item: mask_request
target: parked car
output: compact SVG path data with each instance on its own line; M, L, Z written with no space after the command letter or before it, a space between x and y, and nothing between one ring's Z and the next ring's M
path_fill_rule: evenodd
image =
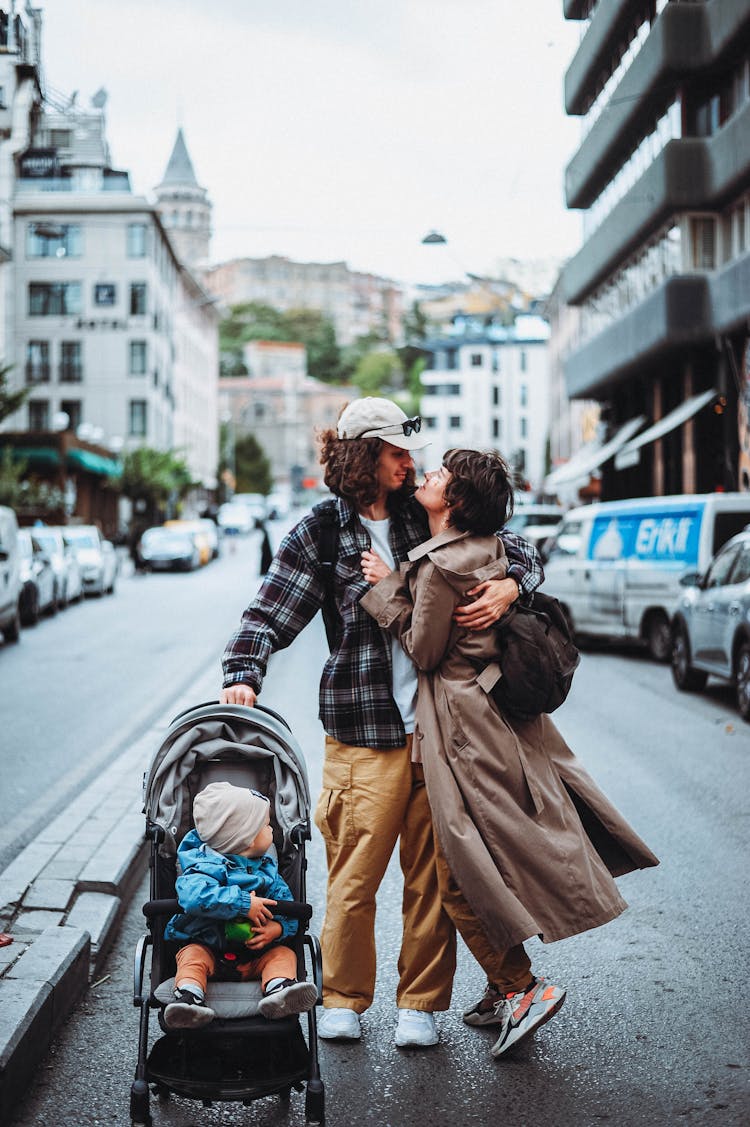
M194 519L178 519L165 521L163 527L186 532L193 536L199 548L201 565L207 564L219 554L219 533L216 524L209 519L196 518Z
M118 568L118 562L114 545L103 537L96 525L69 525L61 528L65 543L73 549L80 565L82 574L84 593L101 595L114 593Z
M292 507L292 500L290 491L277 490L269 494L267 498L268 518L272 520L281 519L289 515Z
M548 539L552 536L559 525L564 515L564 510L561 505L525 503L516 505L512 516L506 525L509 530L523 537L541 551Z
M256 521L249 507L243 504L236 504L232 502L226 502L220 506L217 518L219 525L226 535L248 535L256 526Z
M235 493L231 500L231 504L242 504L249 508L255 520L263 521L267 519L269 514L268 509L268 504L266 496L260 493Z
M200 555L201 551L193 533L188 530L158 526L147 530L143 533L138 548L140 558L147 569L154 570L193 570L199 567L201 562Z
M734 683L738 710L743 719L750 724L750 524L743 532L729 540L713 559L705 574L690 573L681 580L684 589L672 625L672 673L676 687L682 691L700 691L705 687L709 674Z
M20 609L21 587L17 518L14 511L8 507L0 506L0 629L6 642L16 642L20 639L21 622Z
M83 596L83 581L80 563L73 549L66 545L60 528L48 526L35 527L31 531L33 542L50 558L55 575L56 595L58 607L62 609L70 603L79 601Z
M58 609L56 593L56 578L50 557L39 547L35 545L30 529L19 529L18 536L21 581L22 581L20 608L21 623L25 626L35 625L43 613L55 614Z
M750 493L714 493L710 494L639 498L589 505L570 510L546 546L545 578L542 590L560 600L575 634L644 642L655 660L669 661L672 650L671 623L682 593L679 579L689 571L704 572L715 552L750 521Z

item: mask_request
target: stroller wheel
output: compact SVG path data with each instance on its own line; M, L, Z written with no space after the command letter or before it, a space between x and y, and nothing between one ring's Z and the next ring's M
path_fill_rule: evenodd
M325 1103L323 1083L318 1080L309 1082L307 1088L305 1104L305 1110L306 1122L312 1127L324 1127L325 1121L325 1114L324 1107Z
M131 1127L152 1127L152 1120L149 1108L149 1089L145 1080L135 1080L131 1088L130 1101L130 1109Z

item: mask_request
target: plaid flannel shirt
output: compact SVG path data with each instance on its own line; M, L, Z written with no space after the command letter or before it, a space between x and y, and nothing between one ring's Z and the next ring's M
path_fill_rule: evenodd
M371 544L353 506L341 498L334 499L339 527L334 592L342 626L336 646L325 661L319 688L319 716L326 732L343 743L383 750L405 745L404 723L392 696L391 637L358 604L369 586L361 571L360 556ZM319 523L314 511L307 515L285 536L254 600L243 614L239 628L230 639L223 654L224 687L243 682L259 693L270 655L289 646L322 607L326 592L318 555ZM410 550L429 536L424 510L411 498L391 511L390 545L397 565L406 559ZM511 532L500 533L509 561L508 575L517 581L523 598L531 595L544 579L537 549Z

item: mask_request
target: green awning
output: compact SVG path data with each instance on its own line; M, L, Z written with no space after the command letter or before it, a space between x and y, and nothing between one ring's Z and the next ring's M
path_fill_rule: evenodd
M28 463L30 467L60 467L61 463L60 451L53 447L19 446L11 445L12 454L14 461L23 461ZM0 450L5 450L6 444L0 443Z
M93 452L81 449L69 449L65 458L68 468L73 469L79 468L95 474L113 477L119 477L122 473L122 464L117 460L103 456Z

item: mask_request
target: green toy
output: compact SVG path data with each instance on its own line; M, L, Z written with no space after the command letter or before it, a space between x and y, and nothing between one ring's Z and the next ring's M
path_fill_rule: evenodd
M224 930L226 939L231 941L243 943L247 940L253 937L254 933L249 920L235 919L225 923Z

